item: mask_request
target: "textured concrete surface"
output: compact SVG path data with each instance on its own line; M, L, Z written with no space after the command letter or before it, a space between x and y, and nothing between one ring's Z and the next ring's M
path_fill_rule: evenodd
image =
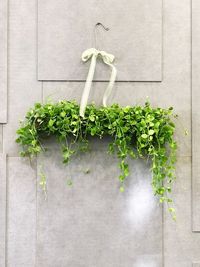
M0 125L0 152L4 151L3 150L3 125Z
M38 0L38 80L85 80L87 75L89 64L81 63L81 55L84 50L95 46L116 56L116 64L118 71L117 79L120 81L160 81L162 78L162 0L143 0L142 5L140 0L129 1L123 0L119 1L111 0L102 0L100 1L88 0L86 5L84 0L76 2L72 0L65 1L59 0ZM108 67L98 63L95 78L97 80L105 80L109 79L109 71ZM111 29L106 33L102 28L97 29L97 44L94 43L94 27L97 22L100 22Z
M199 106L200 92L199 93L200 79L199 75L200 67L200 60L199 62L200 54L200 22L199 18L200 8L200 1L193 0L193 4L192 8L193 12L193 17L192 24L193 22L192 35L192 75L192 89L193 87L192 94L192 130L193 134L192 139L192 153L193 159L192 166L192 170L193 178L192 176L193 204L193 231L200 231L200 163L199 165L200 157L200 144L199 146L200 128L199 118L200 116Z
M118 166L118 160L107 153L107 142L103 141L92 147L91 152L76 156L68 166L62 166L62 160L60 154L60 148L54 145L48 146L49 150L46 157L40 157L38 160L38 173L40 173L40 165L42 165L47 177L47 201L44 200L44 195L40 187L38 187L38 212L37 266L50 266L54 267L75 266L99 267L103 266L112 267L128 267L152 264L152 266L159 267L162 265L162 223L161 208L152 193L151 182L151 175L149 169L149 165L145 162L141 161L135 162L130 160L131 174L125 185L125 193L119 191L119 183L117 178L119 174ZM67 184L72 181L71 187Z
M1 0L0 11L0 60L0 123L6 123L7 119L7 7L8 1L6 0Z
M12 155L18 155L18 147L15 143L16 131L19 125L19 120L24 118L26 111L37 101L41 101L41 97L42 93L41 88L41 83L37 83L36 76L37 63L36 56L36 16L37 18L36 9L36 1L29 1L21 0L23 1L9 0L9 57L8 61L9 67L9 88L8 97L9 101L8 110L8 124L5 125L4 130L4 143L5 153Z
M6 155L0 154L0 227L0 266L4 267L5 265L6 246Z
M37 224L36 219L36 173L34 164L31 166L28 159L22 159L15 157L9 157L8 160L7 170L8 168L7 177L7 215L8 219L7 224L7 257L6 267L31 267L35 266L36 235L36 228Z
M190 267L194 259L199 260L199 254L200 240L199 235L195 235L192 231L191 226L191 217L192 213L191 202L191 179L190 181L191 173L191 157L179 157L178 160L176 169L177 177L177 181L174 186L172 197L174 198L174 204L176 208L177 216L177 222L173 222L167 212L165 212L164 223L164 248L165 266L182 267Z

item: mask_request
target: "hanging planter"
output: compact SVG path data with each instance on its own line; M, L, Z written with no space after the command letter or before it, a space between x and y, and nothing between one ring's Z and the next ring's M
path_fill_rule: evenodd
M119 167L121 171L119 178L121 185L119 190L124 191L124 180L129 174L129 167L127 161L128 157L135 158L147 158L151 160L152 182L152 186L154 194L159 196L161 202L171 203L172 201L168 195L171 191L171 185L175 178L174 169L175 171L176 153L177 145L173 137L175 126L172 120L173 108L165 109L152 107L147 102L145 106L121 107L116 104L109 107L101 107L99 108L94 105L87 105L85 112L84 117L80 116L80 106L74 101L61 101L55 104L51 103L43 104L37 103L27 114L25 120L17 131L18 137L16 141L22 146L21 156L33 156L45 150L41 144L46 137L55 136L61 145L61 149L64 163L68 163L71 157L78 152L86 152L88 148L88 144L91 137L95 136L101 139L107 136L113 137L108 147L109 154L116 153L119 159ZM174 209L170 207L169 211L174 213Z
M173 136L174 134L175 126L172 120L173 109L152 108L148 102L145 106L121 107L117 104L107 107L107 100L111 93L116 78L117 72L116 68L113 64L115 57L111 54L94 48L90 48L83 52L82 57L83 63L91 59L91 62L81 100L80 106L74 101L61 101L54 104L50 103L44 104L37 103L27 114L25 120L17 131L18 137L16 141L22 146L21 156L33 156L45 150L42 145L42 141L47 137L52 136L56 136L60 144L64 163L68 163L71 157L79 151L86 152L88 148L88 144L91 136L95 136L102 140L106 136L110 136L112 140L108 147L109 154L116 153L119 159L119 167L121 171L119 178L121 185L119 190L124 191L124 180L129 174L128 157L135 158L147 158L151 160L152 182L152 186L154 194L159 196L161 202L171 203L172 201L168 195L171 191L171 185L175 178L175 172L176 152L177 146ZM98 108L94 105L87 105L89 95L91 88L96 66L97 59L99 59L110 68L111 72L110 80L103 96L103 106ZM169 210L175 219L174 209L169 204ZM102 26L106 31L110 30L100 23L98 23L94 26ZM42 185L46 185L43 178Z

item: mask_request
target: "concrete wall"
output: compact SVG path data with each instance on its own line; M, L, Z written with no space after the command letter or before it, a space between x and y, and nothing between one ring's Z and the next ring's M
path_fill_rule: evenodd
M0 100L0 231L0 267L69 267L181 267L200 266L200 193L199 159L200 155L199 134L200 126L199 111L200 31L200 5L198 0L164 0L142 1L134 0L131 5L122 0L116 5L110 0L101 5L99 1L87 1L87 7L82 2L35 0L1 0L0 15L1 24L0 31L0 73L1 77ZM62 166L58 148L52 140L48 141L49 152L30 163L28 159L21 159L18 155L19 149L15 142L16 130L27 109L36 101L45 102L48 97L54 100L65 99L73 99L80 100L88 65L80 63L80 55L83 50L93 46L92 28L100 19L111 31L101 33L101 44L104 49L116 55L119 77L109 101L126 105L132 105L145 102L147 95L154 106L173 106L179 117L177 124L176 138L179 144L177 168L177 179L173 192L173 197L177 211L177 222L173 222L167 211L161 207L152 195L150 183L151 175L147 164L141 160L131 163L131 173L127 181L127 189L123 194L119 192L117 177L118 173L116 166L117 160L106 154L107 141L93 141L90 154L77 156L68 167ZM90 101L100 104L107 80L105 69L101 72L98 68L90 97ZM42 165L47 175L47 183L48 197L46 201L38 183L39 179L38 174ZM184 128L188 128L189 136L184 137ZM66 185L69 180L73 180L73 186ZM127 16L121 16L121 12L125 12ZM73 68L79 70L75 74ZM127 28L123 33L124 24ZM88 168L90 173L84 173Z

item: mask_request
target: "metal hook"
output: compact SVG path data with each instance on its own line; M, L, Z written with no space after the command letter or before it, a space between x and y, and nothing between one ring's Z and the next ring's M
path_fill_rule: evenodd
M100 26L106 31L109 31L109 28L104 26L101 22L97 22L95 25L94 29L94 33L95 41L94 39L95 43L95 46L98 50L97 43L97 27Z

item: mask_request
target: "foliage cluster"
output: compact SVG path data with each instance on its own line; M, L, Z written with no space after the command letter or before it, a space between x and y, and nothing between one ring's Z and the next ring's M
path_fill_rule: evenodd
M61 145L62 154L64 163L67 163L72 156L79 151L87 151L90 137L95 136L101 139L107 136L113 137L108 148L109 153L116 153L119 159L119 167L121 171L119 178L121 184L120 191L124 190L123 184L125 179L129 174L129 167L127 161L128 157L135 158L139 157L149 159L151 163L152 179L152 186L154 194L159 196L160 202L172 203L172 199L168 196L171 191L171 185L175 178L175 171L176 153L177 145L174 139L174 134L175 126L172 119L173 113L173 108L166 109L158 108L153 108L148 102L144 106L122 107L116 104L109 107L97 107L93 104L87 106L84 119L79 116L79 105L74 101L61 101L57 103L48 103L44 104L36 103L35 106L28 111L25 121L21 123L20 127L17 131L18 137L15 141L22 146L21 156L32 156L37 154L44 150L42 143L43 139L48 136L56 136ZM169 211L174 213L174 209L169 204Z

